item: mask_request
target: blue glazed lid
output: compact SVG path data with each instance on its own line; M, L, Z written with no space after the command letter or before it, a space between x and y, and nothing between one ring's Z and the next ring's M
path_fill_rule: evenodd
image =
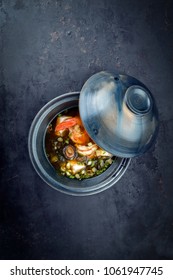
M146 152L154 142L156 138L158 130L158 114L154 99L151 93L146 86L136 79L130 76L106 72L106 70L92 75L85 83L80 92L79 105L80 115L86 130L95 143L105 150L116 156L123 157L131 157L138 156Z

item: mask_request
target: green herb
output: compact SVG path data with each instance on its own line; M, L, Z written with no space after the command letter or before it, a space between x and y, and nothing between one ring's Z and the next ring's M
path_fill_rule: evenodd
M65 142L67 144L69 144L69 139L66 139Z

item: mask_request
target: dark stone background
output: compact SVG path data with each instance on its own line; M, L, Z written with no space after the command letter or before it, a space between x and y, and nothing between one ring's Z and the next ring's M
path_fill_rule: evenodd
M127 0L91 0L87 1L79 0L32 0L28 1L20 0L13 1L7 0L0 0L0 67L1 71L0 84L0 246L0 259L173 259L173 103L173 5L171 0L162 1L147 0L143 1ZM86 197L72 197L58 192L49 187L41 180L32 167L28 154L27 145L28 130L35 115L42 106L56 96L71 91L79 91L88 77L101 70L118 71L134 76L146 84L153 94L156 100L160 117L160 129L157 141L153 148L142 157L133 159L129 168L121 180L111 188L97 195Z

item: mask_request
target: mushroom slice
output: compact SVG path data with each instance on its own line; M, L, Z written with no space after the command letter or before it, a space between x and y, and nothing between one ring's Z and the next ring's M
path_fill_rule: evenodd
M68 145L64 147L63 152L64 155L66 159L74 159L76 156L76 148L75 147L71 145Z

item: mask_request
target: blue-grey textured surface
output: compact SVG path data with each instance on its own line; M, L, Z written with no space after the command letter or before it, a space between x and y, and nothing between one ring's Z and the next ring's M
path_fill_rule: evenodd
M0 0L0 7L0 87L0 126L1 130L0 149L0 259L173 259L173 114L172 106L173 102L172 90L173 86L173 57L172 53L173 45L172 35L173 31L172 7L172 1L102 0L83 1L42 0L21 1ZM47 186L39 177L34 170L29 159L27 148L27 141L29 128L35 115L44 104L61 93L80 90L85 81L93 74L102 70L117 71L134 76L146 85L152 93L157 103L160 119L160 129L156 144L144 156L133 159L127 171L118 183L108 190L100 194L87 197L73 197L59 193Z
M91 76L85 83L81 90L79 102L80 115L84 125L91 138L102 148L112 154L122 158L125 157L130 158L141 155L148 151L157 138L159 124L158 123L158 114L152 94L149 91L140 81L128 75L119 75L105 71L102 71Z

